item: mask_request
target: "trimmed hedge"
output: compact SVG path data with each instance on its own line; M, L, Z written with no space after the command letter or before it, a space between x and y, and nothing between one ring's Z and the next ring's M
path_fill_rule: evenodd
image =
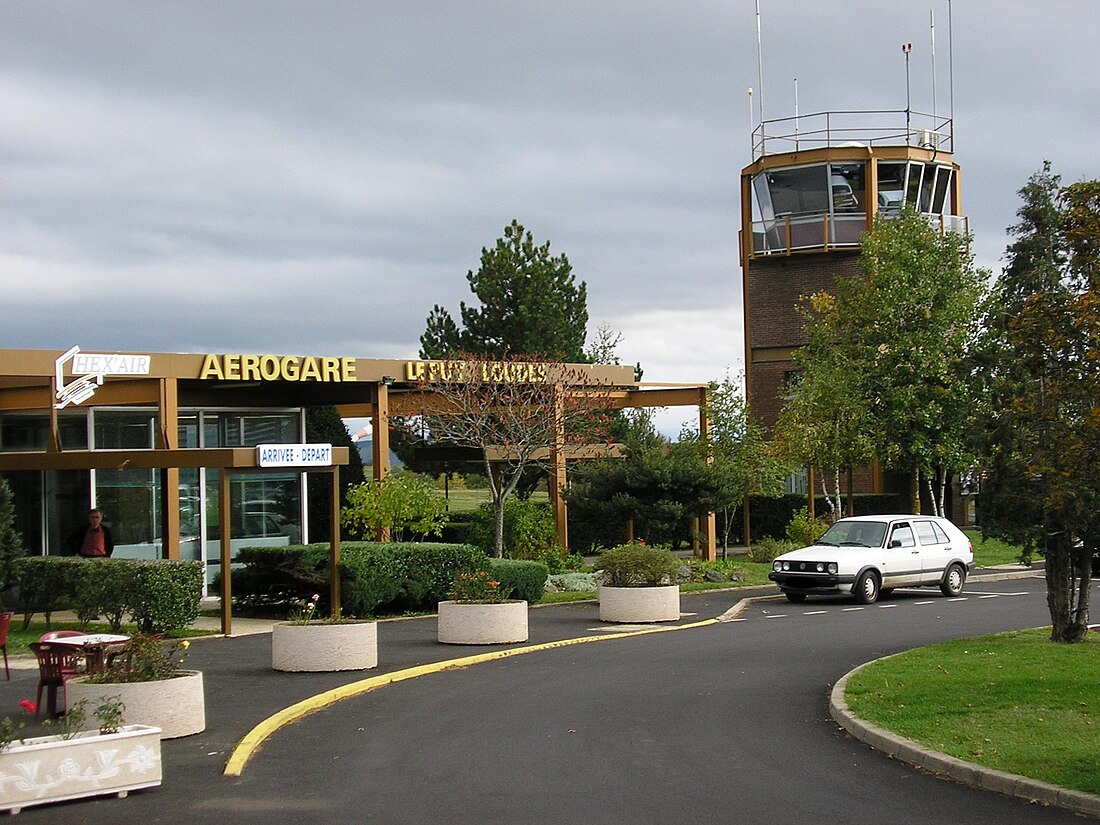
M71 606L84 626L102 615L115 631L121 627L124 616L129 614L143 633L158 633L185 628L198 617L201 602L203 567L202 562L174 560L93 559L40 556L20 558L14 563L25 630L35 613L43 612L48 626L53 612L63 606Z
M524 600L530 604L539 602L545 591L545 585L549 575L549 568L541 562L529 560L509 559L490 559L487 572L501 584L501 589L509 593L509 598Z
M339 571L341 586L341 612L348 617L367 617L378 613L433 609L438 601L445 599L455 577L462 572L472 572L485 566L488 558L473 546L422 542L409 543L344 542L341 546ZM313 544L305 546L242 547L237 558L245 567L232 570L233 601L241 606L291 608L296 604L309 600L313 594L319 594L319 613L330 614L328 565L330 552L328 544Z

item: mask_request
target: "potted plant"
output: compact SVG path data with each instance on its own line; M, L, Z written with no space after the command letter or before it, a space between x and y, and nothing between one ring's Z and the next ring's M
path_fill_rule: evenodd
M0 723L0 809L17 813L24 807L105 794L125 797L129 791L161 785L162 777L160 731L155 727L123 724L124 705L119 697L107 697L93 708L98 730L83 730L87 700L75 703L58 722L48 723L47 728L58 732L42 736L23 738L19 736L24 723L6 718ZM29 699L19 702L24 711L33 715L36 706Z
M484 570L459 574L453 582L449 594L451 598L438 603L437 634L438 642L448 644L505 644L528 641L528 603L524 600L509 599L511 588L505 589Z
M378 665L377 622L367 620L321 619L316 608L321 595L315 595L285 622L276 623L272 628L272 666L275 670L293 672L315 672L371 669Z
M133 722L161 729L161 738L175 738L202 732L205 728L205 703L202 671L182 669L190 643L186 640L166 642L155 636L138 635L131 638L105 669L97 673L70 679L65 689L67 708L85 699L91 705L101 704L106 697L118 696L127 709L127 715Z
M674 621L680 618L679 587L676 583L678 560L668 549L648 546L641 542L624 544L605 550L594 566L600 574L601 583L598 589L600 621L628 623Z

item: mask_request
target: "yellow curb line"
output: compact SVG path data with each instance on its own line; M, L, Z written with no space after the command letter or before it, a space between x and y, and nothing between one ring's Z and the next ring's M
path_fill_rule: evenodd
M719 619L709 619L688 624L593 636L587 636L473 655L414 667L361 680L309 697L274 714L257 725L241 739L227 761L223 775L229 777L240 776L246 764L262 743L279 729L336 702L368 693L391 684L431 674L535 652L554 649L572 645L696 628L718 623Z

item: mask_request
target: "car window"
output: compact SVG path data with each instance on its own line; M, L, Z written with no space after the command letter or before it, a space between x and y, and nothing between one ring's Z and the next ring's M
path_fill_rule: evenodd
M935 526L932 522L926 521L920 521L912 523L921 544L927 546L933 545L941 543L936 534Z
M934 522L930 522L931 525L937 537L937 543L944 544L950 543L950 539L942 528Z
M901 547L911 547L916 545L912 528L907 524L901 524L895 526L892 530L888 546L892 545L895 541L899 541Z

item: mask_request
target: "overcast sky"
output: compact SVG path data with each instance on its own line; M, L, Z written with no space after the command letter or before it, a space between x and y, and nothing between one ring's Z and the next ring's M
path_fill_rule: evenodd
M3 288L1 348L257 353L415 358L425 318L435 302L453 311L470 296L465 276L513 217L567 258L588 286L590 334L603 323L622 334L622 361L643 363L646 381L702 382L742 368L738 171L752 161L748 88L759 88L754 0L556 0L337 2L0 0L0 266ZM1096 129L1100 116L1100 4L1094 0L827 0L761 0L765 117L794 115L796 77L800 113L849 109L905 109L904 43L909 41L912 107L932 111L930 9L936 14L937 111L954 111L957 160L979 263L998 271L1021 187L1046 158L1065 181L1100 177Z

